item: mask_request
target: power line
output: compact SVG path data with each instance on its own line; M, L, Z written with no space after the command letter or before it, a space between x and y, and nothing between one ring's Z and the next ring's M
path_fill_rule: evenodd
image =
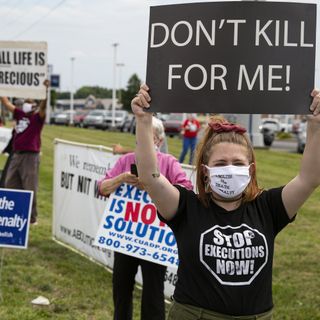
M22 31L14 36L12 39L16 39L17 38L31 29L37 24L43 20L43 19L47 17L54 11L60 7L66 0L61 0L57 5L52 8L44 15L34 22L32 24Z
M17 21L21 19L27 15L29 15L30 11L32 11L32 9L42 1L44 0L39 0L35 2L32 6L28 8L28 10L21 12L23 13L17 16L12 20L10 21L2 27L1 26L1 31L2 31L8 27L12 25Z
M6 16L16 8L16 6L19 2L19 0L16 1L12 3L13 2L10 2L11 6L12 4L14 5L8 8L3 12L1 12L1 16ZM9 3L8 1L2 4L1 5L1 6L5 6L8 2Z

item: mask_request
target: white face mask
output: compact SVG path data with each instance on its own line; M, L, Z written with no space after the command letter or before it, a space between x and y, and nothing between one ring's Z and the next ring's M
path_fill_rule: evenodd
M32 104L28 103L24 103L22 107L23 112L28 113L32 111Z
M249 171L250 166L239 166L227 165L229 166L216 167L212 167L204 166L209 170L210 184L211 189L220 196L224 198L234 198L242 194L242 193L248 185L250 181L251 177Z

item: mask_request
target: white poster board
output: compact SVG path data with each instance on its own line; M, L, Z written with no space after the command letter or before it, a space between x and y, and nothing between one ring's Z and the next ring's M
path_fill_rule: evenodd
M0 41L0 96L40 99L46 98L46 87L42 84L47 78L47 42L8 41Z
M175 237L171 229L157 217L157 210L148 193L128 184L122 184L111 194L102 218L99 227L94 244L100 247L130 255L141 259L171 267L177 267L178 263L178 254Z
M12 129L3 127L0 127L0 152L2 152L8 144L11 138L12 134Z
M112 269L113 263L113 251L106 248L99 247L94 244L94 240L96 235L107 204L108 199L98 194L97 189L97 183L115 163L119 156L113 155L110 148L80 144L61 140L55 140L54 163L53 213L53 238L65 245L70 247L89 258L106 266ZM168 267L165 279L165 295L169 297L173 294L175 284L177 280L176 267ZM189 178L194 184L195 175L191 166L183 166ZM141 273L137 273L137 281L142 283Z

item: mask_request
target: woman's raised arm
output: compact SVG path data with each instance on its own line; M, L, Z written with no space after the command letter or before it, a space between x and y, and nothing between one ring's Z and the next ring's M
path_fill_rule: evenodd
M320 91L316 89L312 91L311 95L313 99L310 109L313 114L307 117L307 137L305 149L302 158L300 170L297 176L284 187L282 194L283 201L288 214L291 219L303 204L311 194L320 184Z
M145 85L142 85L138 93L131 103L132 110L136 117L136 149L135 153L140 180L155 204L159 212L165 219L170 220L176 214L179 202L179 192L159 171L153 139L152 113L147 111L150 106L151 98L148 92L149 88Z

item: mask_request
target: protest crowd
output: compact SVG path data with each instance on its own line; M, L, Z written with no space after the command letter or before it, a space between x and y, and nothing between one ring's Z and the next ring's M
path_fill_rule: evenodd
M130 132L134 134L135 148L127 147L116 141L102 141L110 146L107 151L100 145L81 144L76 141L54 141L53 200L52 237L57 241L112 269L112 304L111 311L113 320L133 320L135 311L136 282L142 284L140 301L140 320L254 320L270 320L275 318L273 279L275 269L276 239L292 226L300 223L298 213L320 185L320 92L310 74L315 72L315 32L305 27L305 21L315 24L314 7L307 6L305 11L294 6L292 19L299 20L300 40L295 43L288 40L288 21L284 20L284 29L282 33L282 13L291 8L277 3L274 10L281 15L271 20L268 4L240 2L239 7L243 19L225 19L230 4L206 3L151 7L150 16L146 81L130 93L130 103L124 107L119 99L117 109L126 108L125 114L130 114ZM9 114L11 135L2 153L7 155L0 179L0 247L27 249L29 235L43 227L38 209L38 196L41 153L41 136L48 116L51 93L46 43L0 42L0 66L9 70L0 71L0 97L2 112ZM252 114L267 114L282 113L304 114L306 135L300 165L295 176L282 183L266 188L259 181L251 118ZM178 138L167 138L163 114L180 113L183 119L174 130ZM228 114L246 114L250 120L248 126L229 120ZM75 113L72 92L67 130L72 128ZM114 96L110 132L119 136L125 134L115 130ZM297 61L287 52L293 48L299 50ZM179 151L171 152L168 140L175 143ZM277 46L283 50L285 58L278 57ZM87 131L81 128L75 135L85 136ZM274 26L274 40L269 33L269 26ZM263 25L263 13L270 19ZM251 21L253 11L259 16ZM3 254L0 263L0 276L3 263ZM6 123L1 115L1 127ZM47 287L39 282L38 287Z

